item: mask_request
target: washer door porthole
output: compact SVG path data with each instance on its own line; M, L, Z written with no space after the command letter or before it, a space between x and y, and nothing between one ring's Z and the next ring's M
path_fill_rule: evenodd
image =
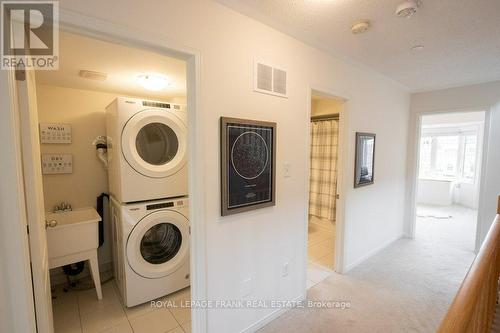
M138 274L147 278L160 278L168 275L174 272L186 262L189 258L189 223L187 218L179 212L170 210L157 210L141 219L133 228L128 238L126 248L128 265Z
M172 259L178 252L182 243L182 235L178 227L170 223L159 223L150 228L144 235L140 243L140 251L144 260L152 264L162 264Z

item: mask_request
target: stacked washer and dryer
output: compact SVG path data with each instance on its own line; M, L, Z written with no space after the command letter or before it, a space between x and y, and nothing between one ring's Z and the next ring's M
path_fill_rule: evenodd
M115 278L124 303L128 308L174 292L189 286L189 253L190 231L188 216L187 141L187 113L183 105L122 97L118 97L106 109L106 126L107 136L109 189L111 196L111 213L112 217L114 270Z

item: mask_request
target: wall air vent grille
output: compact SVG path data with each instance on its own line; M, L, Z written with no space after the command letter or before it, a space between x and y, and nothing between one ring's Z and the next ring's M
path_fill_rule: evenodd
M287 75L286 71L272 66L257 62L256 62L254 66L254 91L273 95L283 97L287 97Z
M273 69L273 91L276 93L283 94L281 95L286 95L286 72L282 70L274 68Z
M156 107L161 108L165 108L170 109L170 104L166 103L154 102L148 101L144 101L142 102L143 106Z
M272 92L273 74L273 68L269 66L258 63L257 66L257 87L258 89L267 91Z

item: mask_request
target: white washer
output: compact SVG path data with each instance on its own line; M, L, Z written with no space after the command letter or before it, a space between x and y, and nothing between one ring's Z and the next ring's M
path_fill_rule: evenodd
M106 123L108 154L108 169L110 193L121 203L125 203L183 196L188 194L187 175L187 113L183 105L144 100L125 97L117 97L106 109Z
M184 288L190 285L189 253L190 241L190 230L188 218L188 197L182 198L152 201L134 204L121 204L112 196L111 201L111 209L113 228L113 241L114 273L117 284L124 303L128 308L169 294Z

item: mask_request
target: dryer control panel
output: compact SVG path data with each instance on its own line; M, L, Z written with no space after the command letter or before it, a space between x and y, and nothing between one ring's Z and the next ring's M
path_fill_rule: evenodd
M163 203L151 204L146 206L146 210L153 210L157 209L166 208L174 207L174 202L167 202Z
M153 210L165 208L179 207L184 206L185 202L185 201L181 199L181 200L172 201L168 202L152 203L153 204L146 205L146 210Z

